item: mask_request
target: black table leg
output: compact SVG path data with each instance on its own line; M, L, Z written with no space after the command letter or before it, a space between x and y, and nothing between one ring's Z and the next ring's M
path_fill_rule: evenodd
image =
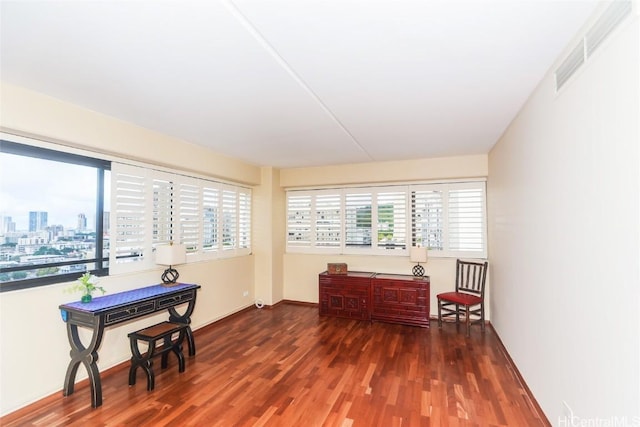
M87 347L81 342L78 332L78 325L69 320L67 323L67 334L71 349L70 353L71 359L68 366L65 377L63 391L63 396L70 396L74 391L75 379L80 363L84 365L87 371L90 384L92 405L95 408L102 405L102 394L100 374L96 363L98 359L98 355L97 350L101 342L104 329L102 322L102 318L98 315L97 323L93 325L93 333L91 341Z
M191 321L190 317L194 310L196 301L196 294L194 293L193 299L189 301L185 313L181 315L176 311L175 307L171 307L168 309L170 314L169 319L170 322L175 322L190 325ZM186 330L186 337L189 349L189 356L194 356L196 352L195 342L191 328L188 326Z

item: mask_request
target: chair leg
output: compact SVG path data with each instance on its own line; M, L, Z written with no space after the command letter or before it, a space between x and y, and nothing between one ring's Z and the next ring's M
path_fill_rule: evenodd
M466 336L469 337L470 337L471 320L470 317L469 309L469 305L467 305L465 306L466 310L466 327L467 331Z
M441 305L442 303L440 299L438 299L438 327L441 328L442 328L442 320Z
M460 322L460 309L459 304L456 304L456 324L459 324Z
M482 303L481 306L481 330L484 334L485 330L485 318L484 303Z

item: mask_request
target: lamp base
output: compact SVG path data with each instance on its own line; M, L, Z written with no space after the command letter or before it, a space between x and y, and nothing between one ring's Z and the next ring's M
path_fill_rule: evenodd
M164 271L161 277L163 284L163 286L167 287L174 286L177 284L176 282L179 277L179 275L178 271L170 267Z
M420 277L420 278L424 277L425 270L424 269L420 264L418 264L413 267L412 272L415 277Z

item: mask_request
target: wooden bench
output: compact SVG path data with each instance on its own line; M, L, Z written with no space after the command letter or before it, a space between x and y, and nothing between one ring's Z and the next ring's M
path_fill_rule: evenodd
M154 389L155 383L155 375L152 367L153 363L152 357L161 356L161 366L164 370L167 366L169 352L175 353L178 359L180 373L184 372L185 368L184 356L182 350L182 344L189 326L182 323L175 323L166 321L150 327L134 332L128 334L132 354L131 365L129 372L129 386L136 384L136 372L138 367L141 367L145 372L147 376L147 390L150 391ZM138 343L141 341L147 342L148 346L146 353L141 353ZM163 346L156 349L156 341L163 340ZM176 339L172 341L172 336L177 333L178 335Z

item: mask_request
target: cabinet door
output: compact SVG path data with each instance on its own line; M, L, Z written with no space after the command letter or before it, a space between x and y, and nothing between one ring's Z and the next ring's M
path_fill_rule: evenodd
M425 280L416 280L410 279L404 280L382 279L373 278L372 283L372 320L377 320L398 323L420 326L429 326L429 282Z
M370 279L328 276L321 276L319 282L319 307L320 315L324 315L365 320L370 320Z

